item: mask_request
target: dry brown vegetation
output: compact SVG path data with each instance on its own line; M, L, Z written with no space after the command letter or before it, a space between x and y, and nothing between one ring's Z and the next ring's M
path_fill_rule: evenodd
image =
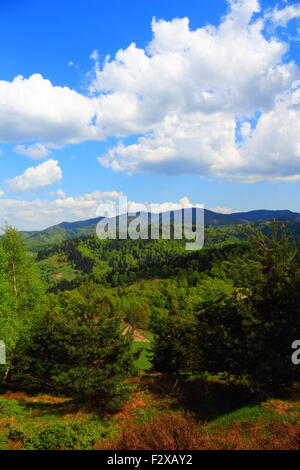
M153 384L156 394L145 390L138 390L133 392L130 399L124 403L122 411L105 417L98 416L97 408L92 404L83 407L67 399L43 394L32 396L19 392L7 392L1 397L0 416L0 449L64 449L125 450L300 450L300 388L295 388L289 399L273 399L243 407L236 407L231 411L214 410L219 412L209 420L204 412L205 406L201 407L202 419L195 411L186 412L177 399L177 395L173 396L159 393L157 380ZM170 383L166 380L160 385L164 389L170 391ZM223 385L217 394L224 393ZM200 393L202 388L196 388Z
M294 424L277 419L268 424L262 424L258 423L237 425L233 423L228 429L209 432L205 426L198 426L194 420L181 414L169 413L161 415L142 425L133 423L127 423L122 432L120 437L117 441L105 447L120 450L160 450L164 449L173 450L182 450L186 449L193 450L252 450L256 449L265 450L300 450L300 422Z

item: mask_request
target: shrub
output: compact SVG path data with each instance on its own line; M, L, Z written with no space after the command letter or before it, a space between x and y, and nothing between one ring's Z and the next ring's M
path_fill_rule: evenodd
M110 443L104 448L110 448L118 450L230 450L300 450L300 423L286 420L281 417L275 417L270 421L259 420L255 421L232 422L225 427L215 427L211 428L204 425L198 427L194 420L188 417L173 413L174 414L164 414L154 418L145 424L137 423L132 423L126 426L118 440Z
M75 431L72 425L64 423L51 423L45 428L40 432L33 436L29 438L25 439L25 448L32 450L71 450L76 448L77 436Z
M2 397L0 397L0 417L15 417L26 414L26 409L24 406L20 405L18 401L16 400L8 400Z
M186 449L193 450L200 449L203 434L200 429L192 419L183 416L179 414L168 414L166 413L152 419L143 425L135 423L127 424L119 439L114 445L116 450L157 450L161 449L168 450L182 450Z

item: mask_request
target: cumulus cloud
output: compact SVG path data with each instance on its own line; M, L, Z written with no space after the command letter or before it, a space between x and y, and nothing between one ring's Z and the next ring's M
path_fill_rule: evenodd
M108 151L106 155L98 159L102 165L118 170L128 170L132 172L145 171L155 173L161 173L177 175L187 173L209 174L213 172L218 175L226 167L233 169L238 166L241 159L239 153L235 147L235 120L219 113L208 115L201 113L194 113L190 115L176 116L166 118L154 134L139 138L136 144L125 146L121 143L116 147Z
M44 142L57 144L77 142L94 137L89 126L95 112L93 104L93 99L89 99L66 87L53 86L51 82L37 73L28 78L19 75L11 82L0 80L0 141L7 142L38 140Z
M18 145L14 147L14 151L17 153L22 154L29 157L33 159L42 159L48 156L51 152L46 146L41 143L37 142L37 143L30 145L26 147L25 145Z
M42 188L49 186L54 183L58 181L62 178L62 171L58 165L58 161L51 159L34 167L27 168L24 173L6 181L7 186L12 190L17 191L25 191Z
M175 174L194 173L251 182L261 179L282 179L289 181L299 175L300 108L292 97L297 92L292 87L300 78L300 69L295 62L287 58L289 45L274 34L266 35L265 31L269 24L285 26L289 20L298 16L300 6L292 5L262 12L258 0L228 0L228 11L217 26L208 25L194 30L190 28L188 18L163 21L152 19L153 38L146 48L140 48L133 43L117 52L114 58L107 57L100 65L97 50L92 55L95 65L88 95L83 95L67 87L54 86L39 74L26 78L18 76L12 82L0 81L0 140L18 142L35 141L47 147L90 140L103 140L110 136L122 138L131 135L141 135L134 144L126 145L122 141L99 157L99 163L116 171L145 172ZM20 148L28 154L34 151L31 147ZM241 121L240 134L242 142L237 138L238 126Z
M284 63L284 56L288 49L287 44L273 37L267 40L264 34L265 23L262 15L252 22L252 15L260 10L257 0L246 1L230 1L230 11L218 27L208 26L192 31L187 18L170 21L153 21L153 39L146 50L139 49L133 44L125 50L119 50L114 60L107 60L102 69L97 68L93 91L110 91L105 100L115 100L122 95L122 99L131 95L131 107L126 108L126 120L121 113L115 121L141 133L141 126L148 124L147 132L131 145L120 143L98 159L101 164L116 171L143 172L174 174L196 173L250 182L262 179L282 179L288 181L294 178L299 166L298 150L300 143L299 123L300 119L300 108L292 99L294 84L300 76L299 66L292 62ZM237 142L237 124L243 118L240 130L243 142ZM258 112L261 117L253 128L249 121L254 119Z

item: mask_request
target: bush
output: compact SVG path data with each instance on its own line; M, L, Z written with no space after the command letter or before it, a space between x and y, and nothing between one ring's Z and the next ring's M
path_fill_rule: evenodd
M25 439L25 448L32 450L71 450L76 448L77 439L77 435L72 425L64 423L51 423L45 428L34 436L27 439Z
M16 400L8 400L2 397L0 397L0 417L14 417L21 416L26 414L26 408L19 404L20 403Z
M29 450L92 450L96 444L103 442L107 438L112 437L115 433L115 428L110 422L101 423L97 420L86 423L79 421L69 423L56 420L46 424L41 422L32 423L30 422L25 422L9 424L6 433L0 433L0 445L3 440L3 446L7 445L9 439L15 446L18 442L19 448Z
M120 437L114 445L116 450L158 450L162 449L167 450L195 450L201 448L202 433L200 429L192 419L175 413L171 414L163 414L154 418L144 425L133 423L127 424Z
M8 434L7 430L1 430L0 435L0 450L7 450L8 446Z
M139 300L131 300L127 306L125 307L126 321L130 324L136 328L147 329L149 325L149 321L150 309L149 305L144 302L140 302Z
M142 425L138 423L132 423L126 426L118 440L110 444L105 448L120 450L200 450L300 450L300 422L291 422L280 417L265 421L263 419L255 421L232 422L225 427L215 426L210 429L206 425L198 426L194 420L188 417L173 413L161 415Z

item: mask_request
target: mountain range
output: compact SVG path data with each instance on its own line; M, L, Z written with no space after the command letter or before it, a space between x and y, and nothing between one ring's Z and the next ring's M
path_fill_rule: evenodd
M63 222L40 231L23 231L22 233L27 245L31 247L35 247L44 246L63 241L67 239L90 235L95 233L97 224L104 217L99 217L85 220L72 222ZM281 220L292 221L300 224L300 213L293 212L289 210L254 210L247 212L239 212L228 214L223 214L204 209L204 222L205 226L233 225L251 223L271 221L272 219ZM185 220L194 220L195 213L195 209L185 209ZM182 209L163 214L167 216L170 214L171 223L174 219L175 215ZM150 213L139 213L142 218L150 218ZM136 215L128 214L128 221L133 220ZM118 219L123 217L127 214L116 217ZM162 217L160 213L160 222Z

